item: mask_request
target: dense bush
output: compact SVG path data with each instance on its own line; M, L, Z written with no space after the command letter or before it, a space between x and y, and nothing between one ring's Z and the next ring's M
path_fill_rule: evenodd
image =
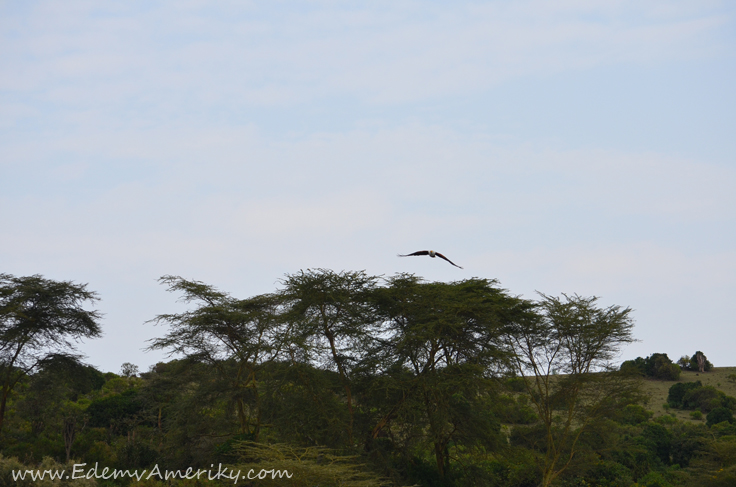
M707 438L706 439L707 430L703 424L696 425L689 423L680 423L672 428L671 459L673 465L678 465L683 468L688 467L692 459L706 448Z
M140 413L143 407L138 399L136 390L131 389L120 394L116 394L95 400L88 407L87 412L89 419L89 425L93 427L109 427L121 433L125 433L130 425L136 420L136 416Z
M677 383L670 387L667 400L669 405L676 408L683 408L683 399L686 393L694 389L702 387L702 381L697 381L695 382L691 382Z
M711 386L703 386L701 387L692 389L685 394L682 401L684 409L699 410L704 413L708 413L712 410L722 406L722 399L725 395Z
M636 425L647 422L652 417L653 413L646 410L643 406L636 404L630 404L621 410L618 417L616 419L619 423L631 425Z
M600 461L596 466L592 468L585 479L594 484L603 487L631 487L633 480L630 471L624 466L618 463L610 461Z
M712 386L703 386L699 380L698 382L680 383L675 384L670 388L668 396L668 404L673 407L682 409L697 410L703 413L708 413L719 408L724 408L732 411L736 410L736 398L726 395Z
M732 411L730 409L723 407L718 407L709 412L707 416L707 425L711 426L725 421L732 424L734 423L734 419Z
M642 435L645 440L646 447L665 465L670 464L670 454L672 439L672 435L668 429L662 425L649 423L645 425L642 431Z
M633 360L626 361L621 365L620 369L625 372L636 373L643 376L659 380L678 380L680 376L681 372L680 366L673 363L665 353L655 353L645 358L639 357Z

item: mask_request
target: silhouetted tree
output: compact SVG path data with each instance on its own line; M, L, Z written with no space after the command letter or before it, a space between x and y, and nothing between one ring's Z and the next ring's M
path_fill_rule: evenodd
M289 323L289 343L300 345L305 361L328 367L337 372L344 390L349 416L349 423L346 428L349 445L353 446L354 406L352 384L353 367L359 362L372 342L377 323L370 297L376 286L377 279L362 272L336 272L324 269L312 269L286 276L280 296L287 310L283 318Z
M168 350L170 355L180 354L190 360L202 362L214 367L220 378L230 385L220 392L228 396L239 422L240 433L253 435L256 439L260 428L260 414L257 372L259 365L278 352L280 340L277 329L279 324L276 309L280 305L276 295L262 295L243 300L238 300L210 286L198 281L189 281L177 276L164 276L159 281L169 286L167 291L183 293L182 301L197 303L197 308L183 313L158 315L152 322L159 324L165 323L171 327L165 337L153 339L149 349L154 350L161 349Z
M26 277L17 277L7 274L0 274L0 432L3 425L8 398L16 385L21 378L37 369L44 359L52 354L64 354L75 350L74 341L84 338L100 337L101 331L98 322L100 315L97 311L88 311L82 307L84 303L98 300L96 293L87 290L85 285L64 281L49 280L37 275Z
M491 388L489 381L493 370L498 370L502 364L501 337L511 310L520 305L521 301L506 294L493 280L475 279L451 283L426 283L411 275L400 275L388 280L388 285L377 294L377 303L386 323L380 347L374 355L381 358L384 378L376 388L391 391L394 401L376 408L384 413L370 434L375 439L393 418L403 416L405 423L417 429L408 435L425 434L431 446L440 478L446 481L450 465L450 444L469 446L481 445L491 449L498 445L500 426L485 400Z

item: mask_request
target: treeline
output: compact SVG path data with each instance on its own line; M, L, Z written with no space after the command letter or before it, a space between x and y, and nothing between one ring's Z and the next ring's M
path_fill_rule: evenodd
M426 282L405 273L384 280L361 272L336 272L318 268L287 276L275 292L241 300L203 283L169 275L160 280L192 307L184 313L159 315L151 322L167 326L151 346L179 357L140 373L128 363L119 375L99 372L73 356L73 338L99 335L98 315L81 307L97 298L82 285L4 275L0 297L3 397L0 453L31 466L50 456L60 462L73 460L119 468L145 468L157 464L168 469L206 468L213 464L292 465L301 475L272 485L379 485L474 486L600 485L604 486L714 484L735 478L732 458L725 454L736 430L729 421L688 426L669 419L653 421L644 404L639 375L611 365L621 346L633 340L631 310L617 306L599 307L595 298L541 295L535 302L511 295L492 280L472 279L451 283Z
M655 353L645 358L637 357L636 359L623 362L620 369L632 373L637 373L642 376L658 380L663 380L670 381L679 380L682 370L704 372L708 372L713 369L713 365L701 351L698 351L691 357L687 355L683 356L675 363L670 359L666 353Z

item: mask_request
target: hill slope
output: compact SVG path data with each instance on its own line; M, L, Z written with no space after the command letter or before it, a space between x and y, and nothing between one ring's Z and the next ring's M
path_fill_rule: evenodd
M687 421L698 422L690 417L690 411L684 411L672 409L667 410L662 406L667 403L667 398L670 387L677 382L694 382L700 380L703 384L712 386L722 391L727 395L736 397L736 381L729 380L728 376L732 374L736 374L736 367L714 367L710 372L702 373L687 371L682 371L681 377L679 381L669 381L645 380L644 386L645 392L651 397L647 408L655 412L655 417L670 413L673 413L678 419Z

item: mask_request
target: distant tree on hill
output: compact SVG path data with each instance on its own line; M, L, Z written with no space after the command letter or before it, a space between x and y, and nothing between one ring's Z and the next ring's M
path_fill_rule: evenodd
M678 364L685 370L701 372L708 372L713 369L713 364L707 360L707 358L701 351L697 351L692 357L686 355L682 357L678 360Z
M655 353L645 358L639 357L633 360L626 361L620 366L621 371L638 373L643 376L659 380L678 380L681 373L681 367L673 363L666 353Z
M136 377L139 371L138 366L128 362L122 363L120 375L127 378Z

